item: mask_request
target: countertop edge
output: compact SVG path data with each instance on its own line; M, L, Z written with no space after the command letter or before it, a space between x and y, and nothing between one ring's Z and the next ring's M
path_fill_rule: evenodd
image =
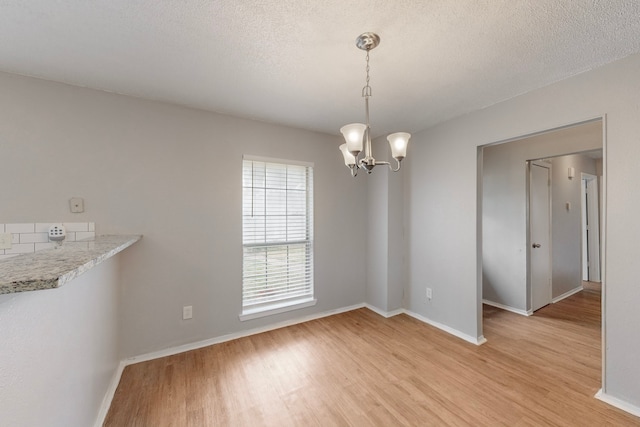
M133 235L131 239L111 250L102 254L69 272L60 276L57 280L57 284L51 288L58 288L71 281L85 272L89 270L126 249L141 239L143 235Z
M20 261L27 261L36 264L40 260L45 260L49 265L53 265L59 271L48 277L44 274L39 277L29 277L28 273L23 273L24 277L14 278L7 281L0 278L0 294L9 294L59 288L108 259L116 255L140 240L143 235L108 235L104 236L98 236L94 239L76 242L94 244L88 249L78 249L72 245L68 248L60 250L46 250L30 254L28 258L22 258L18 257L3 261L2 267L11 269L12 263L16 264ZM19 270L25 270L24 262L16 267ZM57 264L56 256L60 258ZM35 273L31 276L40 276ZM74 260L74 256L79 259Z

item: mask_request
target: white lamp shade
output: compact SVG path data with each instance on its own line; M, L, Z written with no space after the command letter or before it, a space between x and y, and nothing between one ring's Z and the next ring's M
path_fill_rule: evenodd
M346 166L351 167L355 165L356 161L355 156L354 156L349 152L347 148L347 144L346 143L339 146L339 147L343 155L345 164Z
M366 124L357 123L354 123L343 126L340 130L344 137L346 142L348 151L355 156L363 150L363 143L364 135L366 128Z
M392 157L397 160L401 160L406 157L406 153L409 140L411 136L409 133L403 132L399 132L391 134L387 137L391 149Z

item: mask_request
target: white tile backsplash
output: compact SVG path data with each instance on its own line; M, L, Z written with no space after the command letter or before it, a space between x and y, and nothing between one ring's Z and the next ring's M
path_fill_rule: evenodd
M35 232L43 232L48 233L49 228L54 225L62 226L60 225L62 225L61 221L56 223L35 223Z
M40 250L55 248L56 244L51 242L46 242L48 243L35 243L35 250L36 252Z
M5 232L18 233L33 233L35 230L35 224L31 223L19 223L15 224L5 224Z
M95 232L90 232L86 231L88 232L79 232L75 233L76 241L88 239L95 237Z
M39 250L49 249L55 247L54 243L49 242L48 233L49 228L54 225L64 225L67 231L65 241L68 242L76 242L76 240L90 239L95 237L95 223L91 222L79 223L72 223L51 222L47 223L24 223L0 224L0 232L12 233L12 249L0 250L0 260L25 253L32 253Z
M47 242L49 241L48 237L48 233L20 233L19 235L20 243L42 243Z
M67 232L87 232L89 227L88 226L89 223L63 223L63 225L66 229Z
M18 254L31 253L35 252L35 248L34 243L21 243L17 244L13 244L11 249L5 249L5 254Z

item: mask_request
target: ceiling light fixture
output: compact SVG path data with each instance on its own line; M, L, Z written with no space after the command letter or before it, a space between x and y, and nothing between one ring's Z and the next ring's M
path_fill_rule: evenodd
M369 97L371 97L371 88L369 84L369 51L378 46L380 42L380 37L374 33L368 32L360 35L356 40L356 46L360 49L366 51L366 84L362 90L362 96L365 100L366 124L358 123L354 123L343 126L340 130L344 137L346 142L339 147L343 154L345 165L350 168L352 176L356 177L358 167L363 168L369 175L376 165L388 165L393 172L400 170L401 162L406 156L406 152L409 139L411 135L405 132L399 132L391 134L387 137L390 145L392 157L396 160L398 166L394 169L389 162L383 161L376 161L372 154L372 148L370 132L369 113ZM364 147L364 158L358 158L363 149Z

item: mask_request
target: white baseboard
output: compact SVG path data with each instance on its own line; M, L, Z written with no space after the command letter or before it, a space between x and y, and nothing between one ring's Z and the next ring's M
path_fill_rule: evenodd
M600 389L594 397L608 404L631 414L635 416L640 417L640 407L606 394Z
M552 303L556 303L570 296L582 291L584 289L582 285L579 286L557 297L552 299Z
M483 304L484 304L498 308L517 314L524 316L530 316L533 314L531 310L526 311L491 301L483 299Z
M152 360L185 352L249 336L313 320L365 307L364 303L351 306L310 315L265 326L212 338L169 348L128 358L124 360L126 365Z
M381 316L388 318L404 313L404 309L398 309L388 312L386 312L372 305L368 304L365 303L365 307Z
M104 397L95 423L95 427L102 427L103 425L117 388L119 384L123 371L126 365L125 360L120 361L113 375L106 393Z
M481 345L488 341L483 336L477 337L477 338L466 334L458 330L432 320L419 314L412 312L408 310L404 309L404 313L423 322L435 327L441 330L464 340L468 342L477 345Z

